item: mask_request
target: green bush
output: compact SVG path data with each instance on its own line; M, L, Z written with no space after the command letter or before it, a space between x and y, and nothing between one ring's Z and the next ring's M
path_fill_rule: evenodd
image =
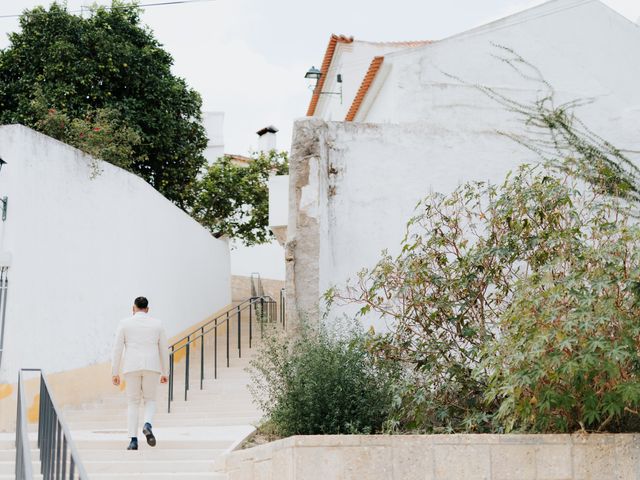
M305 322L292 334L270 335L262 345L256 358L251 362L252 384L251 389L255 399L280 435L374 433L381 430L391 408L395 369L387 362L377 361L368 351L368 336L357 329L340 326L331 328L321 323L312 325Z
M398 257L385 256L372 270L362 272L358 281L342 291L334 290L330 298L362 304L362 313L375 312L394 320L392 331L375 339L371 346L378 356L412 367L412 379L398 388L398 401L389 422L401 430L430 432L577 431L637 431L640 400L640 362L637 351L640 344L640 305L638 294L640 275L640 230L627 203L577 179L569 173L561 173L549 168L523 166L498 187L475 182L461 186L449 196L433 195L424 200L410 225Z
M618 212L602 212L601 222L573 234L572 249L559 255L519 283L514 300L502 319L500 339L490 349L485 365L492 375L488 397L502 400L497 417L507 431L514 429L539 432L587 430L592 431L638 431L639 424L637 412L640 402L640 359L638 355L638 343L640 339L640 304L638 294L638 280L640 276L640 231L636 225L628 226L626 218Z

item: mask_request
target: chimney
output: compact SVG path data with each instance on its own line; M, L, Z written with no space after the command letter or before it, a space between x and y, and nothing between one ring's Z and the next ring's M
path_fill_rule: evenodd
M276 134L278 131L278 129L272 125L270 125L256 132L259 137L259 151L268 152L272 150L276 150Z

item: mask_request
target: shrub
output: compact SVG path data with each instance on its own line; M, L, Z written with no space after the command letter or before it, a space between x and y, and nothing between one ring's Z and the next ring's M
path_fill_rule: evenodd
M640 312L635 291L640 275L640 235L636 226L629 226L630 211L625 202L558 170L523 166L498 187L475 182L464 185L448 196L432 195L420 205L397 257L387 255L371 270L366 270L345 290L332 292L333 299L362 303L362 315L372 311L394 319L393 330L371 344L378 356L412 366L415 378L401 389L399 406L391 416L398 428L431 432L528 430L559 431L633 428L628 422L640 402L639 363L636 352L640 330L634 321Z
M395 376L394 370L388 363L377 361L369 352L367 346L368 336L361 331L341 324L332 328L322 323L312 325L304 321L293 334L272 334L265 339L256 358L251 363L252 383L251 390L255 400L263 410L279 435L286 436L300 434L340 434L373 433L381 430L392 404L392 388Z
M638 282L640 278L640 232L637 226L627 226L625 217L607 212L593 228L584 228L576 232L572 250L557 256L519 283L514 300L502 319L500 340L494 342L486 361L486 368L493 372L487 397L501 399L498 418L507 431L513 429L542 432L586 430L595 431L638 431L637 409L640 404L640 360L638 356L640 337Z

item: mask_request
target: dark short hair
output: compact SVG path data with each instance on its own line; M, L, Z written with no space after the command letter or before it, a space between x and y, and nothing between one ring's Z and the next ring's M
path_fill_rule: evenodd
M148 308L148 301L146 297L140 296L141 297L137 297L134 301L134 305L138 308L140 309L144 309Z

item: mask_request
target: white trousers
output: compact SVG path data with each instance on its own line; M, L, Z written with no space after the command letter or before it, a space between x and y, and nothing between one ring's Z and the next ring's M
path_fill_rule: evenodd
M126 382L126 392L128 403L128 429L129 437L137 437L139 425L139 408L141 400L144 400L144 422L152 424L156 408L156 400L157 388L159 381L160 373L153 371L143 370L124 374L124 378Z

